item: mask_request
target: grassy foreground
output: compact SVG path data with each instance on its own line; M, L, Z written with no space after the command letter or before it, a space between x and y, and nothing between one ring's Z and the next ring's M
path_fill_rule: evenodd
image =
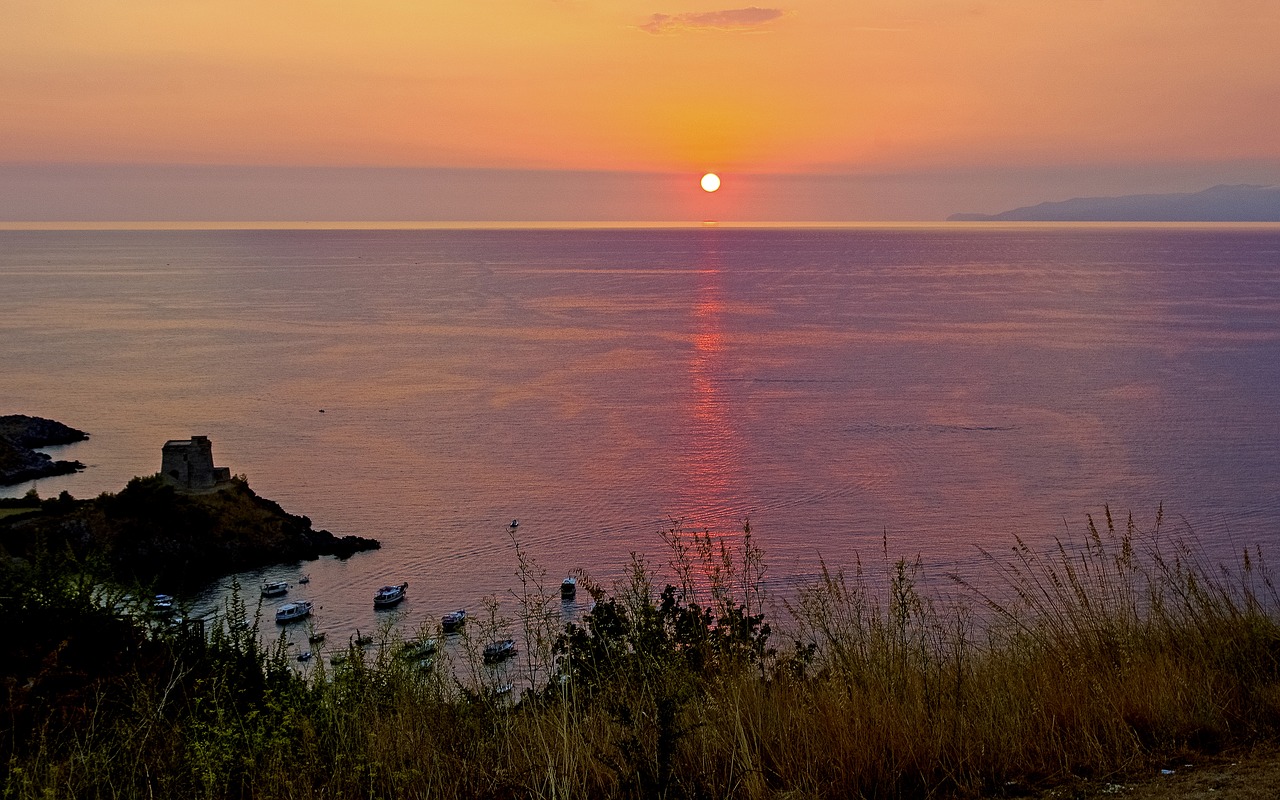
M1274 588L1257 552L1245 551L1232 569L1208 564L1191 547L1160 530L1113 525L1109 512L1104 524L1046 554L1017 542L1007 557L988 556L991 584L957 587L968 602L930 596L919 589L920 562L887 563L885 574L824 572L775 620L788 635L775 635L763 618L763 561L747 530L730 550L705 537L668 531L673 584L657 592L653 572L637 561L628 580L610 593L589 586L597 602L582 626L559 627L551 611L559 600L542 590L538 569L517 549L523 581L516 593L525 691L517 703L497 691L476 650L501 620L480 621L459 662L423 666L398 657L394 635L377 654L319 667L308 682L296 676L286 653L263 651L253 632L214 628L205 641L119 615L90 570L48 554L0 565L0 627L15 645L1 656L0 772L6 797L591 797L754 798L1007 796L1077 777L1120 775L1239 745L1275 739L1280 730L1280 627Z

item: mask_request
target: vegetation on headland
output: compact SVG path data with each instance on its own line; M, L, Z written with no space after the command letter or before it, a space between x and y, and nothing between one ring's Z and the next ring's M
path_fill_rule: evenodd
M669 532L673 582L660 592L642 561L611 594L587 584L597 603L581 625L561 628L552 610L559 602L518 547L521 581L516 625L527 689L517 703L501 692L476 650L502 626L493 615L467 634L460 662L422 665L399 658L393 632L374 656L353 651L344 665L316 664L309 680L296 675L284 650L264 651L253 631L214 626L205 641L118 614L91 566L42 550L0 566L0 624L18 643L4 652L0 758L6 797L844 797L1005 796L1076 778L1123 776L1280 734L1280 626L1274 589L1257 550L1229 569L1209 564L1165 531L1115 525L1107 522L1047 554L1018 543L1007 557L990 557L993 584L968 588L974 603L931 596L919 588L920 562L886 561L884 575L827 571L789 605L784 638L763 617L763 562L748 533L730 550L705 537ZM227 619L242 619L243 606L228 609Z
M119 493L105 493L91 500L76 500L64 491L59 497L41 500L33 491L23 498L0 502L11 514L0 518L0 555L26 556L36 543L53 551L68 551L78 558L101 560L114 580L158 585L166 591L193 588L226 574L276 563L285 563L327 555L346 557L358 551L379 548L377 540L354 536L338 537L325 530L314 529L309 518L285 512L277 503L258 496L241 476L218 490L196 494L177 490L158 475L134 478Z

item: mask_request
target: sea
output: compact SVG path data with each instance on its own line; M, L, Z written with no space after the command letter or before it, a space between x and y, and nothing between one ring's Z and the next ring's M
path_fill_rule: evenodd
M1280 226L1210 226L937 224L791 227L294 228L0 231L0 411L53 418L91 433L88 441L47 451L88 465L81 473L4 488L1 494L91 497L158 470L164 441L208 435L216 462L320 529L381 539L382 550L235 575L253 611L262 580L289 580L289 596L264 602L263 635L277 636L270 611L281 602L308 598L317 605L312 624L342 643L359 631L428 627L455 607L514 617L531 583L553 593L568 574L610 589L642 562L660 584L673 578L664 530L705 533L738 559L747 525L764 558L764 586L780 608L829 570L851 573L902 558L919 561L924 586L988 585L1019 541L1040 550L1080 540L1089 518L1133 519L1140 530L1190 536L1207 558L1229 561L1247 547L1273 551L1280 543ZM195 614L214 613L227 598L230 577L179 601ZM408 581L408 600L392 613L372 610L375 589ZM579 618L590 599L582 592L560 612Z

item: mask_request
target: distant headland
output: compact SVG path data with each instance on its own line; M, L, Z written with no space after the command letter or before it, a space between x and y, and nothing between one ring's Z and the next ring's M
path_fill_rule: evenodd
M21 483L39 478L72 473L85 468L84 464L78 461L55 460L47 454L38 452L37 448L68 444L88 439L87 433L55 421L39 417L16 414L0 416L0 486Z
M193 436L186 440L171 440L162 447L162 472L132 479L118 494L105 493L90 500L77 500L65 491L59 497L42 499L33 491L21 498L0 501L0 556L29 556L34 548L72 552L81 559L102 559L119 579L152 583L174 591L195 588L222 575L274 564L310 560L326 554L345 558L357 552L381 548L378 540L351 535L338 537L328 531L315 529L308 517L286 513L280 505L254 493L243 476L232 476L228 467L213 467L212 446L207 436ZM65 437L67 431L85 435L47 419L25 418L39 422L28 425Z
M994 214L956 213L948 217L949 221L1141 222L1280 222L1280 186L1242 185L1218 185L1200 192L1183 193L1131 195L1115 197L1083 197L1022 207Z

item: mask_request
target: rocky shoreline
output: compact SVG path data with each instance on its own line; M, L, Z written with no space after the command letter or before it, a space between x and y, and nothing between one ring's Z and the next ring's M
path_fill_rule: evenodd
M0 556L30 557L34 548L69 551L81 560L99 559L123 582L138 582L175 592L193 590L223 575L278 564L312 560L328 555L346 559L355 553L382 547L376 539L350 535L341 537L314 527L308 517L288 513L275 502L259 496L241 479L216 491L196 494L176 490L158 475L135 478L120 492L80 501L65 493L56 498L29 497L4 502L14 510L28 504L32 513L19 513L0 519Z
M37 448L68 444L85 440L89 438L87 433L52 420L24 415L17 414L0 416L0 485L12 485L40 478L72 473L84 469L85 465L78 461L55 460L47 454L38 452Z
M308 517L287 513L279 504L257 495L243 478L233 478L207 490L193 491L157 474L133 479L118 494L105 493L90 500L77 500L65 491L55 498L42 499L33 491L23 498L0 500L0 557L28 558L40 550L69 552L79 559L102 561L120 580L153 585L175 592L193 589L226 574L267 566L315 559L328 555L343 558L382 546L376 539L351 535L339 537L326 530L314 528ZM21 415L0 416L0 443L19 455L1 475L10 483L83 469L79 462L58 462L30 448L82 441L88 434L52 420Z

